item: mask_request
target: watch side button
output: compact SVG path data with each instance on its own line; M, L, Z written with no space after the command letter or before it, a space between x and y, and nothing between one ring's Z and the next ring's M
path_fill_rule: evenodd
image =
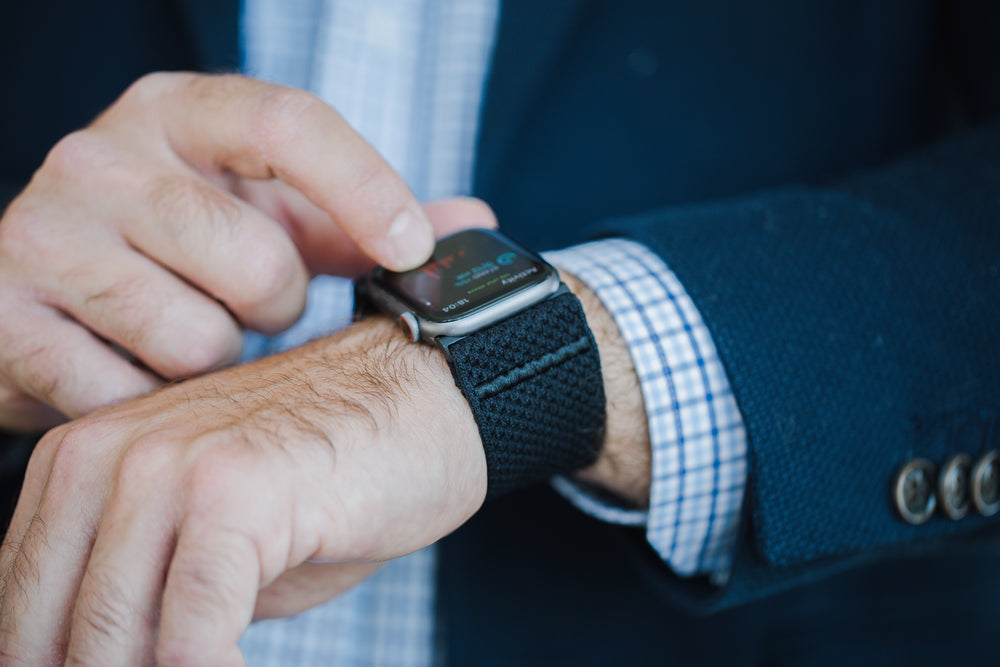
M401 328L410 341L411 342L417 342L420 337L419 324L412 312L407 311L399 315L398 322Z

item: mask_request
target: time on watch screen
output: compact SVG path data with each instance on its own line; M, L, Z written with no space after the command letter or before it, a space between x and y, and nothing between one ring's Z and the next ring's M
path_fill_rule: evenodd
M390 291L403 298L417 314L434 321L447 321L461 317L493 301L498 297L544 281L553 269L534 254L491 231L471 228L439 240L430 260L422 266L410 271L400 273L382 270L380 279Z

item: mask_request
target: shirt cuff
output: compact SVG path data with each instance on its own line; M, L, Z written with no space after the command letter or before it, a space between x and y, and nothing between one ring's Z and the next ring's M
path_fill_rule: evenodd
M747 473L747 447L745 429L730 386L707 327L683 287L661 258L640 243L622 239L607 239L545 254L551 263L575 275L594 291L614 318L629 349L644 398L652 450L652 482L649 509L643 512L618 508L588 493L585 488L566 479L557 480L554 487L583 511L605 521L630 525L645 525L647 541L676 573L683 575L710 574L717 582L725 579L731 564Z

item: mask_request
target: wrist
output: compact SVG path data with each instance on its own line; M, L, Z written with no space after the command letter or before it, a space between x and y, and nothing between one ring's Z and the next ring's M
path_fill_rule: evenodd
M360 313L372 308L396 316L412 341L419 340L443 350L457 385L477 424L487 463L489 498L589 466L596 459L604 430L605 401L598 350L579 300L560 282L558 272L540 256L495 231L469 229L440 239L430 262L409 272L395 273L379 267L355 283L356 307Z
M375 315L355 323L336 335L321 342L331 356L324 356L323 365L351 384L346 388L354 403L367 413L369 426L384 438L394 439L405 447L422 447L430 460L443 462L445 469L434 472L448 485L449 511L460 518L455 527L478 510L486 494L486 464L477 424L464 397L456 385L443 352L434 346L410 343L396 321L382 315Z
M606 424L604 440L597 461L574 474L577 479L605 490L634 507L648 507L651 482L651 454L647 420L640 385L626 344L613 318L596 294L579 279L565 271L561 271L562 280L580 300L599 350L606 400Z

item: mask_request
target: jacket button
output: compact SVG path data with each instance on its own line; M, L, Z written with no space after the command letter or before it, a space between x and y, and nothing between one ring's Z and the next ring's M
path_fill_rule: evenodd
M936 508L935 484L935 472L933 464L925 459L914 459L908 463L897 473L893 487L893 496L896 508L902 519L911 525L918 525L926 521L932 514Z
M971 492L972 500L978 512L984 516L990 516L1000 510L1000 450L993 450L983 455L976 463L971 474Z
M971 505L970 488L970 475L972 464L971 458L963 454L958 454L947 461L942 467L938 477L938 497L941 508L948 517L954 520L962 519L968 512Z

